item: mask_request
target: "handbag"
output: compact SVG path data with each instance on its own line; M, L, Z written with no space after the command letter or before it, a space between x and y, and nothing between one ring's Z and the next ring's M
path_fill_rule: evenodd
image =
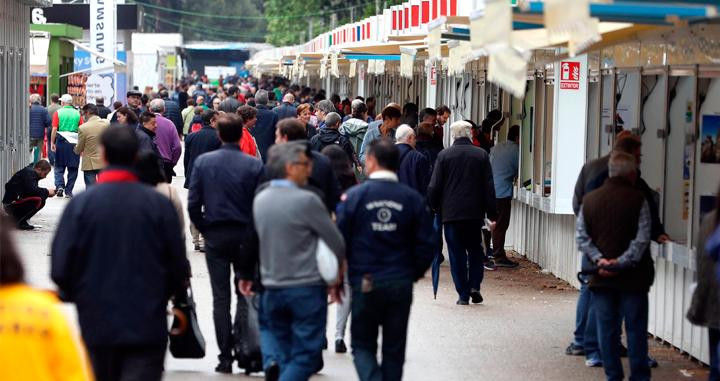
M316 258L318 269L322 278L327 284L332 285L336 284L338 280L339 270L339 263L337 258L335 255L325 242L320 238L318 238L316 253Z
M178 358L203 358L205 355L205 341L199 326L196 311L196 307L191 286L189 286L184 295L176 296L172 310L174 317L170 332L169 331L170 351L173 357Z

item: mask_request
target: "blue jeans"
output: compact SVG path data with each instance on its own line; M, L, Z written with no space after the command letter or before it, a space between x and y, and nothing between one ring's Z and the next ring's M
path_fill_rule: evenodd
M88 188L93 185L97 183L97 177L100 171L101 170L85 170L87 171L83 171L84 181L86 188Z
M592 293L593 305L596 313L600 350L607 381L623 380L624 376L618 345L621 333L621 323L624 316L628 347L628 354L630 366L630 381L641 381L650 380L650 368L648 362L648 344L647 340L648 318L648 297L647 292L624 291L611 289L593 289Z
M587 359L598 358L600 357L597 334L597 321L595 315L595 311L592 305L592 293L587 285L583 283L581 286L576 311L576 329L574 333L574 344L583 348Z
M280 368L280 381L295 381L308 380L318 367L324 344L327 319L327 290L324 285L273 289L266 289L261 295L259 308L260 326L260 337L264 366L267 367L271 361L276 361Z
M405 357L407 330L410 309L412 302L412 280L398 280L396 281L376 281L372 291L365 293L361 291L359 284L353 285L352 321L351 331L353 358L360 381L393 381L402 379L403 368ZM379 327L382 327L382 365L378 364L377 354Z
M69 167L61 166L56 162L54 169L55 183L56 189L64 189L66 194L71 195L73 194L73 190L78 174L78 167ZM68 173L67 178L67 182L65 182L64 175L66 168Z
M484 275L484 259L485 255L479 233L483 221L477 220L460 221L448 222L444 224L445 238L447 242L452 276L459 298L464 301L468 301L471 289L479 291Z

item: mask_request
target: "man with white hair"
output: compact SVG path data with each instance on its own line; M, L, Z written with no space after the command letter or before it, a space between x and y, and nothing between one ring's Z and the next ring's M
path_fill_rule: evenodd
M30 103L29 118L29 128L30 150L31 154L35 148L37 153L35 153L33 163L37 162L42 156L45 133L46 129L52 125L51 119L46 108L41 105L41 96L38 94L31 94L29 99Z
M256 140L257 146L264 163L267 159L267 150L275 143L275 132L278 119L278 115L268 106L269 98L268 92L265 90L258 90L255 95L255 99L257 112L257 120L255 126L250 132Z
M297 110L294 105L295 99L294 95L290 91L283 96L281 105L275 107L272 111L276 114L279 121L286 118L295 118L297 115Z
M68 94L64 94L61 98L61 102L62 108L55 113L52 118L51 150L56 154L54 169L55 183L58 198L64 195L70 199L73 195L74 184L77 178L80 161L80 156L74 153L74 144L70 143L61 133L68 133L77 134L78 128L81 123L80 113L72 105L73 101L72 96ZM67 182L65 182L65 171L67 168Z
M315 115L318 120L317 129L319 130L325 127L324 119L329 113L337 111L335 107L332 102L333 101L327 100L320 100L315 106Z
M430 165L429 160L426 156L415 149L416 139L415 131L408 124L403 124L396 130L395 135L396 145L399 152L399 168L397 173L399 182L403 183L418 191L421 195L425 196L427 192L427 188L430 178Z
M649 205L644 192L635 185L638 180L637 161L631 154L614 151L608 161L608 178L602 186L584 196L576 225L576 241L579 249L598 269L596 274L591 276L589 283L596 320L601 358L607 379L618 380L624 377L619 346L621 321L625 320L630 368L630 379L647 380L651 378L648 356L647 330L648 326L648 292L653 280L653 263L649 256L644 255L651 239L652 219Z
M482 243L477 234L483 225L486 218L494 223L496 219L495 191L491 166L487 152L472 144L472 136L471 125L464 121L457 121L450 126L453 145L439 153L428 188L427 196L430 207L436 212L441 214L448 248L452 275L456 290L459 296L457 305L468 305L471 298L473 303L481 303L483 299L480 289L484 273L484 253Z
M161 115L165 110L165 103L163 99L157 98L150 101L149 107L150 111L156 115L156 123L157 127L155 131L156 134L155 141L162 160L166 180L169 184L175 174L173 168L177 163L181 155L182 149L181 142L175 126L172 121Z

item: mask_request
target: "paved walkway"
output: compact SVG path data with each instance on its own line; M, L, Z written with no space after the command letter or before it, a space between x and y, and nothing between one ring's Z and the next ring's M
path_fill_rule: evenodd
M565 283L545 274L528 261L522 260L520 269L487 272L483 287L484 305L455 306L456 297L448 268L443 266L438 297L434 301L429 276L416 284L410 321L405 380L604 380L602 368L586 368L582 357L567 357L563 352L571 337L577 292ZM187 245L194 276L193 281L202 331L207 342L207 356L200 360L180 360L166 357L166 380L237 379L261 379L259 375L247 378L236 374L231 377L216 375L213 371L218 353L213 331L210 286L203 254L193 251L189 239ZM49 251L51 240L67 199L48 199L47 206L31 222L42 227L35 231L17 233L16 240L24 258L30 283L39 287L55 288L49 278ZM674 350L651 341L651 354L659 360L660 367L652 371L655 380L703 380L707 378L707 370L697 364L684 358ZM324 356L326 367L312 380L357 380L350 355L327 351ZM331 305L328 323L328 337L332 348L335 308ZM186 193L182 188L183 178L175 178L174 184L185 199ZM74 308L67 304L68 313L75 323ZM80 193L83 181L79 178L76 194ZM47 178L43 183L52 185Z

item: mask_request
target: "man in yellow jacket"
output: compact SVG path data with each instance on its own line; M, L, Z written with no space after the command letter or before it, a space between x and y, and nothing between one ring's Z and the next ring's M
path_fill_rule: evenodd
M82 157L81 170L83 171L85 186L89 187L97 182L97 175L105 166L102 156L100 146L100 136L109 125L109 121L102 119L97 115L99 111L97 106L93 104L86 104L82 109L82 115L85 122L78 128L78 142L74 148L74 152Z

